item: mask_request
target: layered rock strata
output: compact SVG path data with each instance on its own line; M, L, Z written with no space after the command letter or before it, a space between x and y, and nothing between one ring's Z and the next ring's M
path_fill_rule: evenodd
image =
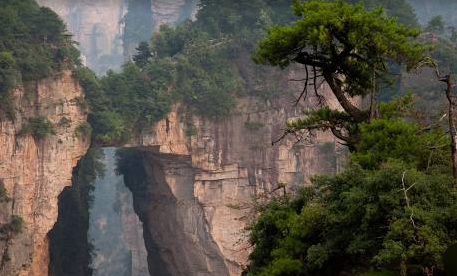
M153 29L157 30L163 25L167 24L172 25L178 22L187 18L194 18L197 12L197 7L200 0L151 0L151 9L153 17Z
M286 121L301 116L304 105L292 107L293 94L274 101L262 101L257 98L240 99L236 114L224 120L212 121L195 117L189 122L180 106L176 106L166 119L155 125L151 130L143 132L134 145L143 150L143 163L146 180L140 185L127 184L133 190L135 208L144 224L146 245L148 249L151 275L170 276L198 275L239 276L247 263L250 248L247 238L247 227L255 215L254 208L257 203L272 196L281 196L307 184L312 175L337 172L344 154L336 144L333 136L327 133L318 133L305 141L297 141L295 137L289 137L271 147L271 142L281 136ZM153 265L160 262L160 266Z
M14 107L17 118L13 121L0 117L0 177L10 200L1 202L0 215L0 223L2 227L2 239L0 243L0 254L2 258L0 270L0 275L9 276L17 275L38 276L47 275L48 263L49 256L47 234L57 219L58 205L57 199L64 187L71 184L72 170L80 157L84 155L89 145L89 139L77 133L76 128L86 122L86 113L78 104L84 97L83 91L76 80L72 77L70 72L66 71L51 78L36 82L27 89L19 88L14 90ZM53 132L44 138L38 138L23 130L30 118L46 118L53 124ZM6 226L13 221L20 230L9 234Z
M120 67L124 61L122 41L123 37L123 18L127 10L127 1L123 0L42 0L36 0L40 5L48 7L54 11L66 22L68 30L74 36L74 40L78 41L80 50L86 65L99 74L105 73L108 69L116 69Z

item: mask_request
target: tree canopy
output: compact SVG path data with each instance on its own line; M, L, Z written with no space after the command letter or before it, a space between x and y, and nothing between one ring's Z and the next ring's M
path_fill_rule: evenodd
M433 273L427 275L443 275L442 255L448 246L457 241L455 212L457 200L451 172L450 153L447 147L435 147L449 141L441 128L431 132L418 132L419 126L414 123L408 123L398 119L377 119L362 126L360 148L351 155L351 163L344 173L334 176L316 176L311 185L292 197L279 197L264 205L259 205L260 217L252 224L251 241L255 246L250 258L249 275L261 276L308 275L363 275L372 271L384 272L379 275L424 275L425 271Z
M307 1L303 3L295 2L293 7L295 14L301 18L292 25L271 27L268 35L259 44L254 58L255 62L279 66L284 68L293 63L305 64L306 81L311 79L314 86L318 78L322 77L329 85L335 97L343 108L342 112L329 109L323 102L320 107L314 114L314 121L305 120L296 122L290 130L305 129L309 127L315 129L330 129L341 139L352 145L357 144L356 132L358 123L368 121L374 112L375 107L371 106L365 110L355 104L351 97L358 96L365 96L375 93L377 80L388 80L389 74L387 62L392 62L405 65L409 68L413 66L423 58L427 47L414 40L421 32L411 29L399 23L394 19L387 16L381 7L367 12L362 5L351 5L341 1L332 2L320 1ZM302 96L306 95L308 85L307 81Z

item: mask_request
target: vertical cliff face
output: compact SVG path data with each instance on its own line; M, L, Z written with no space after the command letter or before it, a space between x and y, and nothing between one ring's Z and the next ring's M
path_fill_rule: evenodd
M287 95L275 100L266 102L256 98L240 99L236 114L222 121L214 121L193 117L190 123L181 107L176 106L166 119L158 123L150 131L144 131L135 144L143 150L145 182L126 181L134 193L135 208L145 226L145 237L149 255L149 264L152 275L182 276L187 275L223 275L239 276L247 263L250 250L246 228L255 216L254 209L256 202L284 192L277 188L284 184L288 193L309 183L309 177L315 174L332 173L338 171L340 160L333 136L327 133L317 133L309 140L300 142L291 137L271 146L271 142L280 137L286 121L301 115L304 106L292 107L293 95Z
M172 25L184 19L189 18L193 18L197 12L198 0L151 0L151 8L153 16L153 29L158 30L161 25L168 24Z
M174 25L188 18L194 18L197 11L198 0L135 0L128 3L129 11L125 18L124 43L124 55L126 60L131 60L135 52L137 46L139 42L149 40L153 32L158 30L163 24Z
M82 54L87 65L98 74L102 74L110 69L116 69L120 67L125 60L130 60L135 52L136 44L141 41L132 41L124 39L125 16L128 10L129 1L125 0L36 0L40 5L48 7L55 11L66 22L68 30L74 35L74 39L79 42L79 47ZM145 29L143 25L152 25L153 29L158 30L162 24L168 24L172 25L187 18L193 18L197 12L198 0L150 0L150 7L152 15L152 22L138 22L134 20L134 24L140 24L140 26L132 26L126 29L135 32ZM133 1L130 5L137 5ZM140 9L144 8L138 4ZM133 34L136 36L142 34ZM132 34L127 34L128 37Z
M23 220L20 230L10 234L2 227L2 238L0 242L0 248L2 257L0 271L0 275L17 275L40 276L47 275L48 263L48 242L46 236L57 219L57 198L64 187L71 184L72 170L78 160L87 150L89 142L86 138L75 134L75 129L86 121L86 113L78 106L78 102L85 96L77 81L73 79L70 72L63 72L62 74L36 83L25 91L19 88L14 91L14 107L17 119L13 122L0 117L0 177L10 198L8 202L1 202L0 223L4 226L12 221ZM45 117L53 123L54 133L44 138L38 139L27 133L18 135L29 119L39 117Z
M131 253L130 259L131 263L130 276L149 276L146 250L143 235L143 226L137 215L133 209L133 200L131 191L127 189L124 183L120 183L117 187L117 192L121 222L123 229L122 234L124 242Z
M66 22L69 32L74 35L74 39L79 42L79 48L88 66L97 73L101 74L105 72L109 69L115 69L120 67L124 61L123 56L122 40L123 30L122 19L127 11L126 0L105 0L87 1L83 0L79 1L73 0L36 0L40 5L49 7L57 13Z

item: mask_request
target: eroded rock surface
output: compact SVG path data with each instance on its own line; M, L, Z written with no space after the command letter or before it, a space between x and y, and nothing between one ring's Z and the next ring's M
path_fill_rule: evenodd
M168 24L172 25L186 18L193 18L197 11L197 7L200 0L151 0L151 8L153 16L153 29L158 30L161 25Z
M116 69L120 67L124 61L122 41L123 31L123 18L127 10L127 1L123 0L36 0L40 5L48 7L54 11L66 22L68 30L79 44L79 48L88 67L100 74L105 72L109 69Z
M84 96L83 92L77 81L73 79L69 71L61 74L38 82L27 89L15 89L14 94L14 108L16 112L16 118L14 122L0 117L0 177L11 200L1 203L0 214L0 224L10 223L12 216L20 217L23 221L20 233L14 234L9 238L0 241L1 259L0 275L7 276L42 276L47 274L49 256L47 234L57 219L57 199L64 187L71 184L72 170L80 157L84 155L89 145L89 140L81 135L76 134L75 129L86 121L87 117L86 112L79 107L78 103ZM20 130L27 124L28 118L44 117L51 121L54 127L54 133L43 139L38 139L29 134L19 135Z
M189 123L183 110L178 104L167 118L157 124L150 131L144 131L134 146L139 146L143 151L145 181L141 183L127 183L134 193L135 209L145 225L145 237L150 258L149 263L151 275L166 275L177 276L198 275L239 276L246 265L250 249L247 239L247 227L255 215L253 211L256 201L283 193L283 189L277 189L284 182L288 193L307 184L312 175L338 172L341 161L338 148L332 135L328 133L318 133L308 142L298 142L291 136L271 147L271 142L281 136L286 121L301 115L304 106L292 107L293 94L274 101L262 101L257 98L245 98L240 100L236 113L225 120L217 121L206 120L196 117ZM153 265L160 262L160 266Z

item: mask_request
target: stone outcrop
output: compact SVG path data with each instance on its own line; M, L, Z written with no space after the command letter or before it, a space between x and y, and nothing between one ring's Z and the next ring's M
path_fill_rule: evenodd
M200 0L151 0L151 9L153 17L153 26L154 30L158 30L162 25L167 24L173 25L175 23L187 18L194 18L197 12L197 7Z
M124 43L124 18L128 9L128 0L36 0L40 5L48 7L55 11L66 23L69 32L74 36L74 40L78 41L80 50L83 56L83 60L87 66L99 74L103 74L110 69L117 69L122 65L125 60L130 60L135 52L136 43ZM151 0L151 4L152 22L144 22L141 24L152 24L154 30L158 30L161 25L168 24L173 25L187 18L194 18L198 9L199 0Z
M133 201L132 194L126 187L124 183L117 186L118 198L120 209L121 222L123 229L123 239L131 253L131 269L130 276L145 276L149 275L147 261L147 254L143 234L143 224L139 221L138 216L133 209Z
M26 89L18 88L14 90L14 108L16 112L16 118L14 122L0 117L0 177L11 201L1 203L0 214L0 223L4 225L10 222L12 217L23 219L20 233L14 233L9 237L0 241L1 259L0 276L40 276L47 275L48 263L48 247L47 234L57 219L57 199L64 187L71 184L72 170L80 157L84 155L89 145L89 139L75 133L76 128L86 122L86 112L80 108L78 104L84 97L82 89L68 71L54 77L37 82ZM29 134L17 135L27 123L29 119L38 117L46 118L53 123L54 133L43 139L38 139Z
M80 50L84 60L88 67L100 74L105 72L109 69L115 69L120 67L124 61L122 41L123 31L123 25L122 20L127 10L126 0L36 0L40 5L48 7L54 11L66 22L68 30L74 36L74 40L78 41Z
M150 131L144 131L133 145L143 150L145 182L139 185L126 184L133 190L135 209L144 223L146 244L149 254L150 275L169 276L199 275L239 276L246 264L250 250L246 228L255 216L254 207L257 202L274 195L279 196L285 191L280 186L285 185L288 193L307 184L313 174L335 173L339 168L341 160L338 156L340 149L330 133L317 133L309 140L300 142L291 136L271 147L271 142L281 136L286 121L301 116L303 108L312 106L312 102L296 107L292 106L294 95L287 95L273 101L263 101L257 98L241 98L235 114L225 120L214 121L193 117L190 123L181 107L177 105L165 120L159 122Z

